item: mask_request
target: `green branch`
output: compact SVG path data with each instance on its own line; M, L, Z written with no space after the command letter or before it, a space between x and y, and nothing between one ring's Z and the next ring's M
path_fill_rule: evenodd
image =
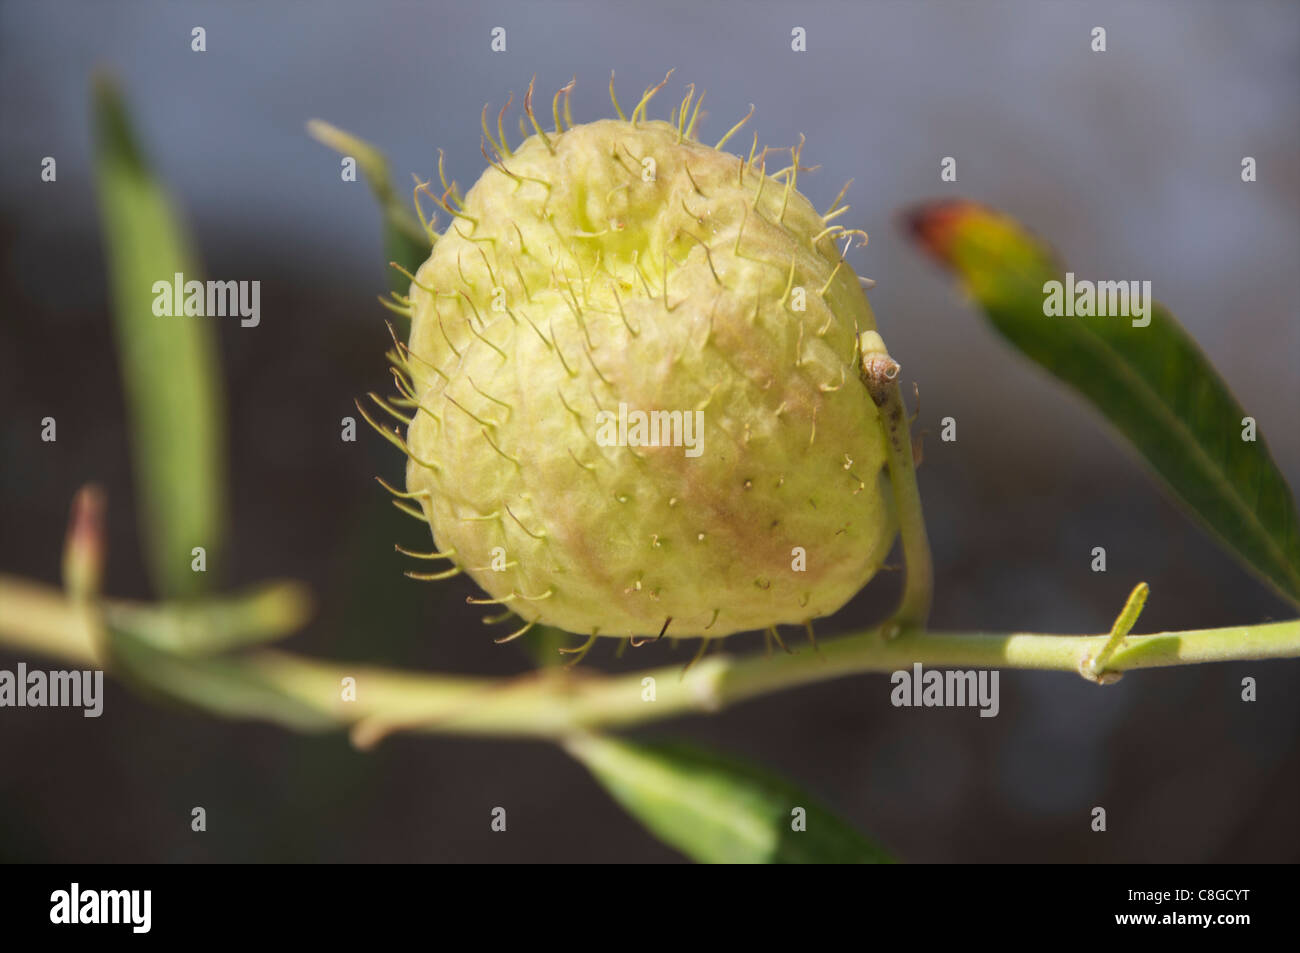
M156 652L166 661L150 687L224 715L259 718L296 729L350 727L356 742L364 747L397 730L469 735L561 739L576 731L626 727L693 713L706 713L777 691L851 675L907 669L918 662L928 667L1057 670L1094 678L1090 668L1111 640L1109 635L1075 636L1016 633L915 632L902 639L885 638L882 626L820 642L820 653L712 655L686 670L677 664L616 676L549 668L514 678L494 679L404 672L355 664L319 661L270 650L212 657ZM103 644L98 612L52 588L0 575L0 644L56 657L75 664L113 667L96 647ZM1105 663L1105 683L1124 671L1195 663L1300 657L1300 619L1256 625L1127 636ZM343 679L354 679L356 700L343 700ZM646 678L654 678L654 701L647 701Z

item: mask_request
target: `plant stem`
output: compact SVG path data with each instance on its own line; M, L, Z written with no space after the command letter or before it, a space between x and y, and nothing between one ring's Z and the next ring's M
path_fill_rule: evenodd
M268 649L213 659L175 657L169 672L176 678L204 675L206 666L221 665L224 679L258 686L309 712L324 726L352 727L354 740L363 747L396 730L559 739L577 730L625 727L692 713L709 712L768 693L855 674L904 670L917 663L933 668L978 668L1058 670L1090 677L1089 666L1110 640L1109 635L1075 636L1016 633L915 632L902 639L886 639L883 626L820 642L820 652L708 656L686 671L676 664L616 677L551 667L514 678L493 679L405 672L337 662L323 662ZM1106 673L1193 663L1300 657L1300 619L1255 625L1128 636L1106 664ZM0 643L87 665L103 665L96 652L96 614L56 589L0 575ZM291 727L303 727L301 717L289 719L262 705L251 715ZM356 680L356 701L342 701L339 686L347 676ZM223 693L221 712L239 714L237 706ZM655 679L654 701L645 701L645 678Z
M933 589L932 560L917 483L910 427L898 380L901 366L889 356L879 333L873 331L862 333L859 342L861 376L880 414L885 436L886 453L905 562L905 584L899 606L892 621L895 626L886 633L891 637L903 630L924 628L928 619Z

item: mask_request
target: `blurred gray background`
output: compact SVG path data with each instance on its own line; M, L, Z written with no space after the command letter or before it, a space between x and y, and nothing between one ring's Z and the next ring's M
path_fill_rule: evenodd
M852 177L844 223L872 235L850 263L880 283L871 296L888 346L921 389L926 458L920 475L938 572L936 628L1078 632L1105 631L1135 581L1153 586L1140 631L1248 623L1294 614L1177 511L1096 415L1001 343L940 273L902 240L895 213L913 200L959 194L1006 209L1049 239L1080 277L1148 280L1211 357L1263 431L1292 486L1300 484L1300 337L1295 288L1300 242L1300 6L1271 2L939 3L87 3L8 0L0 5L0 403L0 570L55 581L68 500L83 481L98 480L110 491L111 592L148 596L135 525L121 385L116 373L90 165L88 82L96 66L119 75L152 164L185 209L210 276L262 280L261 327L220 326L230 412L233 585L282 575L306 580L321 597L316 622L287 645L317 655L483 674L522 671L530 662L516 646L495 646L464 603L467 585L410 583L391 544L421 545L420 528L393 511L371 475L401 476L400 459L377 437L341 445L337 424L355 396L385 384L384 269L378 214L364 185L340 183L338 158L305 136L304 121L322 117L383 147L399 182L434 174L438 146L463 187L480 173L479 111L536 81L547 94L577 75L572 111L579 122L607 116L610 69L625 105L675 66L657 116L694 83L708 91L700 137L713 142L754 103L760 142L783 146L807 135L806 161L822 167L799 184L820 208ZM1300 662L1284 661L1143 672L1102 691L1069 674L1002 673L1002 714L890 708L886 675L823 684L645 731L709 743L786 773L908 861L1294 861L1300 858ZM666 861L680 858L629 820L563 753L542 744L397 737L362 755L340 737L305 737L156 706L114 685L99 721L66 710L0 712L0 859L25 861L204 860ZM820 631L826 634L881 617L896 594L897 575L874 584ZM595 667L661 664L674 658L662 644L614 662L610 645L592 654ZM509 808L509 834L489 832L489 809ZM58 444L39 442L40 417L59 418ZM1259 678L1259 702L1238 700L1243 675ZM207 807L209 832L190 833L191 806ZM1091 547L1107 547L1109 572L1089 571ZM937 441L943 416L957 417L957 443ZM58 158L58 184L39 181L44 155ZM1089 832L1090 809L1107 808L1109 832ZM939 182L941 157L957 158L958 182ZM1259 182L1240 182L1242 156L1257 158ZM1108 52L1090 52L1091 27L1108 29ZM207 53L190 52L191 27L207 28ZM492 27L506 27L508 52L489 51ZM790 51L791 27L807 29L808 52Z

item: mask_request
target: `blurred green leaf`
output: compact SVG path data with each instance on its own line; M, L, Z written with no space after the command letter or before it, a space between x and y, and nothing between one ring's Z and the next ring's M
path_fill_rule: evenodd
M324 730L339 727L338 717L327 708L324 696L318 706L287 692L248 658L238 656L200 657L176 654L157 647L150 638L133 631L124 624L128 620L108 618L106 622L107 651L115 673L144 693L158 695L224 717L267 721L290 729L304 731Z
M183 272L187 281L201 279L188 237L162 188L150 173L133 134L121 95L111 82L100 77L95 83L96 175L112 295L116 336L131 425L136 490L147 560L157 592L167 598L197 595L207 588L207 579L220 568L224 537L224 413L213 325L205 318L154 316L154 283ZM193 547L204 547L208 573L191 571Z
M399 199L392 186L387 160L376 147L322 120L310 120L307 125L309 134L318 141L342 155L353 157L370 186L383 214L385 253L390 261L394 261L413 275L430 254L430 240L412 211ZM399 272L392 270L389 287L395 292L404 295L409 291L410 281Z
M675 744L638 744L596 736L572 738L565 746L627 811L661 840L701 863L890 863L890 857L796 787L764 771L696 748ZM794 808L806 810L806 830L792 830Z
M1012 218L968 201L945 201L917 207L906 220L915 241L959 277L997 329L1014 346L1086 397L1136 448L1172 492L1224 546L1292 602L1300 606L1300 535L1294 499L1259 433L1254 442L1241 440L1245 412L1205 356L1168 310L1152 302L1149 326L1137 326L1124 317L1045 317L1045 282L1063 280L1063 270L1048 249Z
M129 632L155 648L179 655L206 655L270 641L290 635L305 625L310 615L311 599L307 588L295 582L273 582L260 585L246 593L174 603L145 604L108 602L103 606L107 625Z

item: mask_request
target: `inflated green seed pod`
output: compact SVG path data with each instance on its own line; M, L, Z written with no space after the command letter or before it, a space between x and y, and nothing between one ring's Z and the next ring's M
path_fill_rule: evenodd
M557 105L555 131L542 131L525 100L536 133L514 148L487 132L490 166L462 199L452 186L442 198L453 218L411 283L411 337L402 354L413 418L406 434L408 492L428 520L438 550L520 618L583 634L713 636L810 620L836 611L875 574L896 536L878 412L857 373L858 335L876 326L860 282L841 255L851 234L819 213L796 188L800 150L788 150L788 167L767 175L768 150L743 158L695 140L686 100L675 123L644 120L650 90L630 117L567 125Z

